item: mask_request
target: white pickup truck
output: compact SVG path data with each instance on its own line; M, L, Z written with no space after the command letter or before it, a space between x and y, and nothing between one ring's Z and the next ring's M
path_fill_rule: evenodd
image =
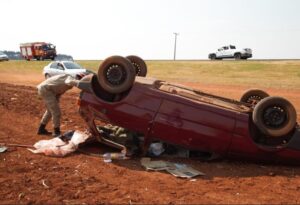
M235 46L231 45L227 45L229 46L224 46L218 49L217 52L213 53L210 53L208 56L209 59L214 60L219 59L221 60L225 58L235 58L236 60L247 59L252 57L252 51L250 48L238 49Z

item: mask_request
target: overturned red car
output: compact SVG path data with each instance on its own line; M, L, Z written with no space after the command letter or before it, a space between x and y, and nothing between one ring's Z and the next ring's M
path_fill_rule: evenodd
M145 155L151 142L160 141L204 154L203 156L214 156L252 160L257 162L262 161L276 162L294 164L300 164L300 129L296 121L297 117L296 110L290 102L282 97L270 96L262 90L254 89L246 91L239 101L209 94L180 85L145 77L147 70L145 62L137 56L130 56L126 58L118 56L113 56L103 61L99 68L97 75L90 75L83 78L78 86L82 91L78 101L80 114L86 122L91 132L102 143L125 149L125 147L107 139L99 131L96 125L108 123L115 125L143 134L141 149Z

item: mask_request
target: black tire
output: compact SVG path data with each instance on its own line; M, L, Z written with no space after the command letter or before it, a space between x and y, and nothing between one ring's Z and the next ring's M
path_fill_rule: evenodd
M47 79L51 77L47 72L45 75L45 79Z
M123 92L129 89L132 85L135 79L135 70L133 66L129 60L120 56L113 56L104 60L100 66L98 70L98 80L101 87L106 91L110 93L115 94Z
M241 54L239 53L238 53L234 54L235 61L236 60L241 60Z
M216 54L211 54L210 57L211 60L216 60Z
M250 105L255 106L258 102L267 97L269 97L269 94L262 90L258 89L250 89L246 91L245 91L243 95L241 96L240 101L245 103L252 104Z
M297 115L294 106L287 100L281 97L267 97L259 102L254 109L252 118L254 123L259 129L262 133L268 136L273 137L280 137L285 136L291 132L295 128Z
M147 66L145 62L142 58L141 58L137 56L132 55L125 57L131 62L134 67L136 72L136 76L138 76L145 77L147 74Z

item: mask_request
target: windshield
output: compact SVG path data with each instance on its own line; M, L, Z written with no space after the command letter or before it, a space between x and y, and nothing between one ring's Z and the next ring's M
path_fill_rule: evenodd
M64 62L65 67L68 69L85 69L78 64L73 62Z
M52 44L45 44L47 45L42 45L42 49L45 50L50 50L55 49L55 46Z
M4 55L6 54L0 51L0 55Z

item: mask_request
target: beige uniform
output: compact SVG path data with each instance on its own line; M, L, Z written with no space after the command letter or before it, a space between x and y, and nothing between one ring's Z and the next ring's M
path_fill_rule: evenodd
M37 86L38 90L38 94L43 98L47 109L42 118L41 123L42 124L46 125L50 120L52 116L53 120L53 124L54 128L59 128L60 126L60 121L61 113L59 105L59 100L60 96L68 90L72 88L74 86L66 84L65 81L69 75L65 74L61 74L49 78L41 83Z

